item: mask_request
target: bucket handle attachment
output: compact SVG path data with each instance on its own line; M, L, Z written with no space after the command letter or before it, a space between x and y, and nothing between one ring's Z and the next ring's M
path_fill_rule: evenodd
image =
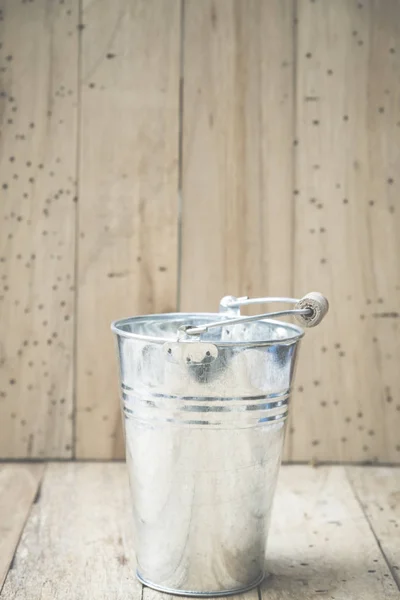
M180 326L179 331L190 336L198 336L208 331L209 329L228 325L233 325L251 322L267 318L294 315L301 325L308 328L313 327L319 324L325 316L329 308L328 300L321 294L317 292L311 292L300 299L281 297L273 297L255 298L227 296L223 298L220 303L220 313L229 313L229 316L238 315L223 321L216 321L200 326ZM276 303L278 302L294 304L294 308L251 316L240 316L240 307L246 305L258 303Z

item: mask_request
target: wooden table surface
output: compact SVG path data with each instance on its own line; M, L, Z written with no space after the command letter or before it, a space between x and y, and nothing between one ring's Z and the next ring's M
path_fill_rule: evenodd
M5 463L0 466L0 600L74 599L158 600L162 595L140 585L135 578L134 542L131 528L130 501L126 469L124 463L57 463L44 464ZM316 468L309 466L284 466L281 471L274 505L268 551L268 567L270 575L259 589L246 594L249 600L309 600L314 598L371 600L400 598L400 468L325 466Z

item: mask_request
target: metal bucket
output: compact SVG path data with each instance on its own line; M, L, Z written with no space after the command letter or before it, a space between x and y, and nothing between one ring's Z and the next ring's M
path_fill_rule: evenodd
M219 314L170 314L135 317L114 322L112 328L117 337L125 432L127 462L132 493L138 578L143 584L167 593L183 595L214 596L241 593L259 584L264 577L266 544L272 503L281 456L291 386L299 341L303 335L301 327L260 317L240 317L240 305L253 301L228 297L222 300ZM271 314L296 313L306 326L321 319L324 307L316 317L316 308L292 299L282 300L297 302L296 310Z

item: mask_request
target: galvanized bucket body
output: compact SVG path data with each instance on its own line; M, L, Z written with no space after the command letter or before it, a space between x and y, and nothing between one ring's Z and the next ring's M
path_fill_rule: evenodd
M113 330L117 335L128 469L132 493L138 578L147 585L168 593L187 595L223 595L239 593L257 585L264 578L266 546L271 508L281 456L292 379L298 345L303 333L299 327L276 321L262 321L217 327L198 338L175 340L180 325L197 325L225 318L222 314L170 314L127 319L113 323Z

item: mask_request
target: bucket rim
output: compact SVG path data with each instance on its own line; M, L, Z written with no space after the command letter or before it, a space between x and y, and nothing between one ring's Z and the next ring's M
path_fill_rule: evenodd
M200 312L171 312L169 313L162 313L132 316L114 320L111 324L111 331L118 337L161 344L178 342L178 337L172 338L154 336L135 333L120 328L129 323L150 320L163 321L177 319L189 319L195 317L205 317L223 321L230 318L222 313ZM238 341L211 341L217 346L234 347L255 347L283 345L289 345L298 342L304 335L304 330L300 327L296 325L282 321L271 319L260 319L261 322L285 328L288 332L288 336L284 338L272 340ZM196 338L181 340L185 343L210 343L210 341L203 340ZM291 331L294 335L289 335Z

